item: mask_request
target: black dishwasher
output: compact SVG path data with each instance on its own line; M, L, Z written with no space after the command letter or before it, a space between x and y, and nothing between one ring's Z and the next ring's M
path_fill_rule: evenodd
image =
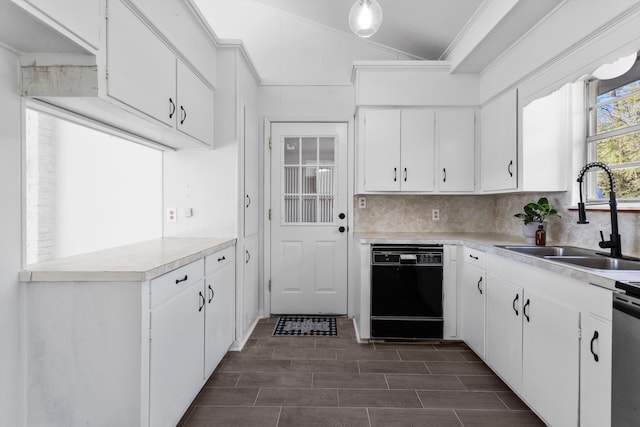
M439 339L443 336L443 245L414 246L404 245L372 245L371 262L371 338L395 340Z

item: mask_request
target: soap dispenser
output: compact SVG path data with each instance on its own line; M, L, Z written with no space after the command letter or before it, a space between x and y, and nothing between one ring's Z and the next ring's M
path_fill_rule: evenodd
M538 229L535 234L535 244L538 246L545 246L546 244L546 232L543 227L543 224L538 225Z

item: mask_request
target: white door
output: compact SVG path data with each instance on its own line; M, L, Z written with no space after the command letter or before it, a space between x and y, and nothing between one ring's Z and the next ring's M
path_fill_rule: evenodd
M347 314L347 308L347 138L347 123L272 123L271 128L272 147L271 157L271 312L277 314Z

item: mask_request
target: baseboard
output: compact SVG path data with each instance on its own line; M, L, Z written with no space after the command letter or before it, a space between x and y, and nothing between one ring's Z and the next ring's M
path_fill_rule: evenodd
M252 322L251 326L247 329L247 333L245 335L242 339L234 341L230 348L229 347L229 351L242 351L242 350L246 344L257 324L261 318L260 316L257 316L255 320Z

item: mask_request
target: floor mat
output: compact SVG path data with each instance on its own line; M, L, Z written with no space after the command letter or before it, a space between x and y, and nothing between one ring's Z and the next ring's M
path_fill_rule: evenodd
M327 316L314 316L292 315L281 316L276 324L273 334L273 336L338 336L336 317Z

